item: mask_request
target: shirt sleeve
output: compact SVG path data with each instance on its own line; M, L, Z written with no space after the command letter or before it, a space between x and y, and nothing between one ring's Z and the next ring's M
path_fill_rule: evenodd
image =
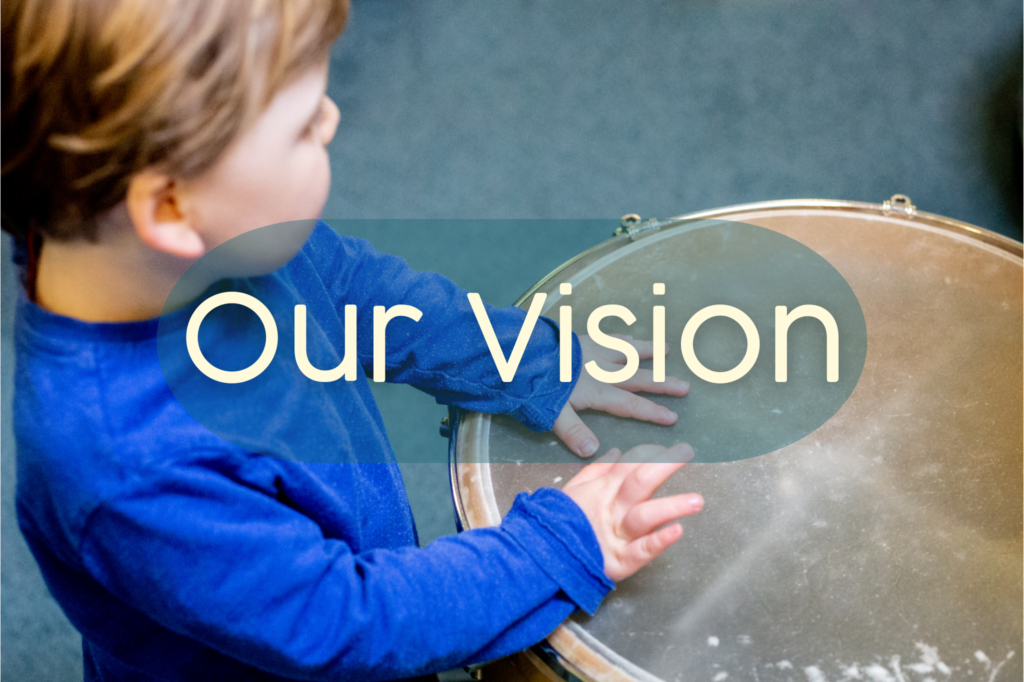
M354 552L342 539L325 537L317 523L263 492L206 467L164 466L140 484L101 505L90 515L80 549L86 569L108 590L164 627L250 665L283 677L314 680L372 680L408 677L500 657L539 642L579 606L592 613L614 584L605 576L598 543L583 512L564 494L551 488L520 495L500 527L475 530L436 540L427 547Z
M481 412L510 414L534 431L549 431L576 384L582 366L579 340L573 335L572 380L562 383L559 374L559 328L556 322L543 316L538 320L512 382L501 380L465 291L440 274L414 271L402 258L380 253L364 240L340 236L324 223L318 224L304 250L334 302L338 316L343 316L344 305L357 305L360 364L372 367L373 306L411 305L423 313L419 321L397 316L386 327L386 380L412 384L437 398L438 402ZM510 356L527 314L518 307L498 308L485 304L490 322L506 358Z

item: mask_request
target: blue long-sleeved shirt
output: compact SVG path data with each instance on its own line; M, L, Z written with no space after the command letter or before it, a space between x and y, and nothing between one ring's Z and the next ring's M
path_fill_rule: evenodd
M387 679L414 676L511 653L541 640L578 606L592 613L612 584L604 575L600 547L582 511L564 493L546 488L519 498L501 526L445 537L420 550L402 480L361 366L356 381L314 385L286 382L272 373L247 388L244 401L217 412L214 433L196 420L208 406L190 404L191 415L168 387L180 367L158 360L158 323L90 324L51 314L22 299L17 310L15 424L18 447L18 518L50 589L82 637L88 680ZM399 258L379 254L364 241L340 237L320 223L297 257L271 275L235 284L267 301L296 301L308 306L310 358L318 368L337 365L343 345L343 305L359 306L359 365L371 364L372 305L412 304L424 313L420 322L397 319L388 325L387 378L416 384L442 401L473 409L512 414L534 429L549 429L574 385L558 381L557 330L548 320L538 323L513 383L501 383L463 291L439 275L414 272ZM519 333L523 311L488 309L495 331L507 351ZM274 310L285 339L290 310ZM213 319L201 328L209 340L222 331ZM575 347L574 375L579 373L579 347ZM291 353L284 341L277 353Z

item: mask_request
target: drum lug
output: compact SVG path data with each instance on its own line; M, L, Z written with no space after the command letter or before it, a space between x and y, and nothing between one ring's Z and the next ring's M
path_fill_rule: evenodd
M916 213L916 206L914 206L908 196L901 194L894 194L890 199L883 202L882 207L882 211L883 215L889 215L895 212L904 214L908 218L913 218Z
M439 428L439 433L441 437L446 438L450 438L451 434L451 430L449 416L444 416L441 421Z
M667 224L667 221L660 221L656 219L652 219L642 222L640 216L636 214L626 214L621 219L621 226L614 231L613 236L617 236L628 235L630 241L634 241L658 231L663 226Z

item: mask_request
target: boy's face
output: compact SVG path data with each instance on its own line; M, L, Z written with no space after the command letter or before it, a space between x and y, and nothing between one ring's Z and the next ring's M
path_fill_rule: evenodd
M337 106L325 94L327 68L325 64L308 72L280 91L255 123L232 144L214 167L197 178L179 182L192 229L199 234L208 250L234 237L259 227L286 221L318 218L326 201L330 185L330 169L326 146L332 139L340 118Z

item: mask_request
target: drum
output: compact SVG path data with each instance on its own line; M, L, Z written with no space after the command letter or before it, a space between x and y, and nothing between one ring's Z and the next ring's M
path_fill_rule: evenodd
M847 402L818 429L778 451L737 461L688 465L668 482L663 493L700 492L707 501L703 512L684 520L684 538L609 594L593 618L579 612L511 667L536 667L536 678L613 681L774 680L901 682L956 680L1021 680L1022 631L1022 246L1017 242L961 222L917 211L904 196L879 204L828 201L787 201L742 205L648 224L629 218L615 237L576 257L533 287L518 303L525 306L535 292L549 293L545 315L558 319L553 300L561 282L571 282L578 313L586 319L587 292L639 267L648 248L670 256L688 220L714 218L761 226L796 240L826 259L844 277L860 302L868 332L863 372ZM559 463L523 463L523 449L552 447L552 434L534 434L507 417L452 412L450 462L454 503L462 528L497 525L518 492L565 483L586 463L569 458ZM614 428L628 430L633 422L601 424L602 449L638 444L617 441ZM668 268L655 281L685 287L687 273ZM635 311L652 310L651 288L637 289ZM633 336L650 337L640 312Z

